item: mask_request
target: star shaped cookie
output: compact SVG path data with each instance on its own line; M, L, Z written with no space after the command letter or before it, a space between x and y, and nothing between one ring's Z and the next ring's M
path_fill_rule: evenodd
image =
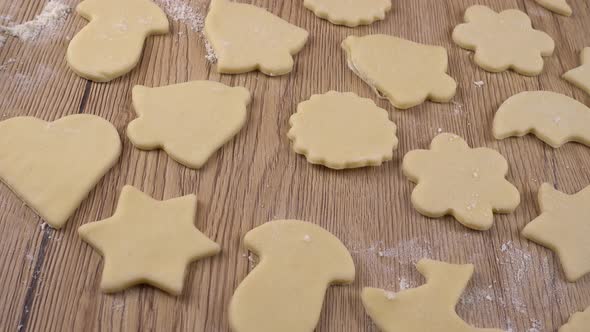
M563 78L577 87L590 94L590 47L587 47L582 50L580 57L581 59L581 66L573 69L567 72L563 76Z
M547 9L561 15L567 16L571 16L572 14L572 9L566 0L535 0L538 4Z
M559 257L568 281L573 282L590 272L590 215L590 186L575 194L569 195L558 191L549 184L544 183L539 190L538 198L541 211L541 215L532 221L523 229L522 234L528 239L547 247L556 252Z
M122 191L115 214L109 218L81 226L78 231L83 240L91 245L104 256L104 266L101 283L101 289L106 292L117 292L137 284L147 283L174 295L181 294L187 265L194 260L217 254L220 250L220 246L207 238L194 225L194 218L196 211L196 195L189 195L164 201L157 201L132 186L125 186Z

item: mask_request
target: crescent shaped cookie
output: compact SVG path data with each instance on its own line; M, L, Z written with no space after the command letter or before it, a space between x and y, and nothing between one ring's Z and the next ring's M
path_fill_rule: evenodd
M337 0L305 0L303 5L317 16L327 20L333 24L354 27L361 25L367 25L379 20L383 20L386 14L391 8L391 0L351 0L347 1Z

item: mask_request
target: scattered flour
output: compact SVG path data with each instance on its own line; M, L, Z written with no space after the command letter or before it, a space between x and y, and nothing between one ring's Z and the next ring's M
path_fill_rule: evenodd
M303 241L307 242L311 242L311 238L310 235L306 235L308 234L304 235L303 240Z
M396 298L396 293L391 291L385 291L385 295L388 300L392 300Z
M251 253L248 256L249 265L250 269L251 269L255 268L259 261L257 256Z
M200 12L189 5L186 0L156 0L161 6L166 13L172 20L183 23L189 27L193 31L197 32L201 32L203 28L204 24L204 16Z
M216 63L217 61L217 57L213 48L209 41L204 38L205 40L205 48L207 53L205 57L210 63Z
M6 40L6 37L2 36L1 34L0 36L0 46L1 48L4 44Z
M486 84L485 83L485 82L480 80L479 81L475 81L473 82L475 86L480 87L481 87Z
M25 22L21 24L4 26L5 25L0 25L0 31L24 41L34 41L41 33L41 32L54 30L58 25L58 24L63 22L66 16L71 12L71 8L67 5L58 0L54 0L47 3L40 14L36 16L33 20Z

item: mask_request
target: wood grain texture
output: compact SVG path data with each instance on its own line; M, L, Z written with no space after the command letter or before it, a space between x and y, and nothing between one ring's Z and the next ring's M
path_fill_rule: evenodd
M536 194L541 182L552 182L560 190L571 194L590 184L590 155L587 147L570 143L556 150L530 136L496 141L491 134L492 117L503 100L521 91L540 89L558 91L590 105L590 97L559 78L567 70L578 66L579 51L590 42L590 2L583 0L569 0L575 13L570 19L551 13L530 0L393 0L393 8L384 21L353 29L331 25L304 8L301 0L240 0L266 8L285 19L310 31L310 41L295 59L296 67L290 75L272 78L256 73L232 76L217 74L205 58L204 43L198 33L175 21L170 35L148 38L141 63L131 73L108 84L90 83L72 74L64 60L68 39L87 23L74 13L47 39L25 43L11 37L0 52L0 96L0 118L31 114L48 121L79 112L99 115L114 123L125 143L121 160L101 181L62 230L40 229L41 220L4 186L0 186L0 331L228 331L227 306L234 289L252 267L240 239L251 228L273 219L292 218L316 222L338 236L353 253L358 275L353 285L329 288L317 331L376 331L360 302L360 290L366 285L394 290L423 283L413 264L422 257L476 265L476 273L457 309L461 317L473 325L517 331L555 331L573 313L590 305L590 276L568 284L554 253L521 237L518 232L539 213ZM129 183L160 200L195 193L199 199L196 227L223 247L222 254L190 265L183 295L176 298L150 287L136 287L112 296L98 291L103 259L77 236L76 230L82 224L112 216L122 186ZM131 104L131 89L135 84L158 86L200 79L209 79L248 88L254 94L246 127L199 171L189 170L170 159L164 152L135 150L124 134L126 124L135 117ZM497 215L494 227L485 233L468 230L449 217L431 220L418 214L410 205L411 184L402 176L400 164L404 154L413 149L426 148L439 130L460 134L472 146L488 146L499 150L511 164L508 178L522 192L522 202L514 214ZM380 167L338 172L311 165L291 151L287 137L288 120L300 101L332 89L353 92L376 101L399 126L400 145L393 160ZM372 90L348 69L339 43L347 36L371 33L387 33L419 42L444 46L449 50L449 72L459 83L459 91L452 104L427 103L401 113L373 94ZM472 54L455 46L451 40L451 29L462 20L464 9L477 2L498 10L517 8L529 13L535 27L548 33L556 40L556 54L546 59L544 72L538 77L526 77L510 72L491 74L480 69L472 62ZM16 22L30 20L45 6L41 0L5 0L0 3L0 15L13 15ZM204 13L207 0L185 1ZM483 87L474 86L473 81L485 81Z

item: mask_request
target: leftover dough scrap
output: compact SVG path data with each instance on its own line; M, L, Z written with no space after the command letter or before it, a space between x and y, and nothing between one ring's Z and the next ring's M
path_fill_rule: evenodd
M477 328L470 326L459 317L455 311L456 304L472 276L474 268L472 264L458 265L445 263L427 259L422 259L416 264L417 269L426 279L426 284L417 288L405 290L395 294L381 289L371 288L364 288L362 294L362 301L366 311L381 331L386 332L423 332L427 331L448 332L502 332L498 329L489 329Z
M80 76L87 79L98 82L107 82L131 71L138 63L142 52L145 39L151 35L168 33L169 29L169 22L164 12L150 0L85 0L76 7L77 13L91 22L75 35L68 46L66 58L70 68Z
M568 3L564 0L535 0L538 4L545 8L550 10L558 14L566 16L571 16L572 12L572 10Z
M293 148L296 153L304 155L311 164L320 164L333 169L342 169L381 165L384 161L391 160L393 156L393 150L397 148L396 126L389 118L387 111L378 107L372 100L359 97L353 93L342 93L334 91L321 95L313 95L309 100L299 104L297 111L290 119L291 128L287 135L292 141Z
M502 213L508 213L514 211L521 201L518 189L505 179L508 169L507 160L495 150L487 148L470 148L462 138L454 134L444 133L435 137L431 144L430 150L416 150L408 152L403 160L402 168L405 175L413 182L418 183L411 194L411 202L418 212L426 216L434 218L451 214L464 226L477 230L486 230L492 227L493 221L493 212Z
M194 225L197 201L195 194L162 201L155 200L132 186L127 185L122 190L115 214L110 218L84 225L79 228L78 232L82 239L100 252L104 259L104 264L100 288L105 292L117 292L135 285L144 283L152 285L174 295L181 295L187 265L193 261L217 254L220 250L220 246L203 235Z
M538 198L541 211L541 215L532 221L523 229L522 234L528 239L549 248L557 253L563 267L567 280L573 282L590 272L590 228L590 185L572 196L558 191L549 184L544 182L539 191Z
M474 61L483 69L492 72L500 72L511 69L522 75L533 76L540 74L543 70L544 62L542 56L549 56L553 54L554 42L552 38L544 32L533 29L530 18L524 13L516 9L512 9L497 13L486 6L474 5L466 10L464 19L466 23L461 24L455 27L452 36L454 42L459 46L466 49L475 51Z
M242 87L229 87L217 82L209 81L194 81L185 83L156 88L150 88L143 86L135 86L132 91L134 108L139 117L130 123L127 130L127 134L132 143L140 149L149 150L161 148L175 160L188 167L197 169L201 167L215 151L237 134L247 120L247 107L250 101L250 94L248 90Z
M421 44L388 35L370 35L362 37L350 36L343 41L342 47L346 53L349 68L370 86L379 94L387 98L396 108L405 109L422 104L426 99L437 102L449 102L456 92L457 84L455 80L447 74L448 58L446 49L442 47Z
M303 5L317 16L337 25L344 25L350 27L355 27L361 25L367 25L379 20L383 20L386 14L391 8L391 0L351 0L347 1L337 0L305 0Z
M19 197L53 228L61 228L80 205L83 200L102 177L116 163L121 152L121 142L116 129L111 123L97 116L85 114L77 114L64 117L53 122L48 122L32 117L17 117L0 122L0 179Z
M567 96L558 93L547 91L529 91L520 93L509 98L499 108L494 118L493 125L494 138L501 139L512 136L522 136L531 133L551 146L557 148L570 141L578 142L590 146L590 133L588 129L590 125L590 109L581 103Z
M578 312L572 315L568 323L561 327L558 332L588 332L588 328L590 325L590 306L583 312Z
M308 37L308 32L283 20L264 9L252 5L234 2L227 0L213 0L206 18L204 32L217 57L217 72L233 74L258 70L270 76L281 75L291 72L294 64L293 55L299 52L304 46Z
M232 330L238 332L291 332L314 331L320 316L324 296L329 285L350 283L354 280L355 268L351 255L339 239L324 229L312 223L294 220L279 220L269 222L250 231L244 237L244 246L259 257L259 263L238 286L230 302L229 311L229 320Z
M573 69L567 72L563 76L563 78L577 87L590 94L590 47L585 47L582 51L580 55L581 61L581 66Z

